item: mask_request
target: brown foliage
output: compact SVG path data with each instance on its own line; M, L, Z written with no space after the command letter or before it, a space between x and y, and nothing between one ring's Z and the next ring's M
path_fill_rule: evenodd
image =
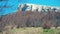
M45 28L50 28L52 24L53 25L55 26L55 24L56 26L55 21L58 14L59 17L60 13L54 12L56 13L48 12L46 15L43 11L43 13L39 12L25 11L26 12L22 11L18 11L15 13L6 15L2 17L2 23L1 21L2 25L1 28L3 25L3 29L5 26L12 26L12 28L18 27L16 28L23 27L38 27L42 26L42 23L44 28L47 27ZM57 16L52 16L55 15Z

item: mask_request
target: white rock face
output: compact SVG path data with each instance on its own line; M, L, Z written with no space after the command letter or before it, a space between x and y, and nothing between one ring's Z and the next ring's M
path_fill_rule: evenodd
M59 9L60 10L60 7L51 7L52 6L36 5L36 4L26 4L28 6L27 9L25 11L29 11L30 9L31 11L36 11L37 8L38 8L38 12L40 12L42 10L42 7L45 11L47 11L46 9L53 9L54 8L58 9L56 11ZM20 8L20 12L21 10L24 7L24 4L21 5L21 8L20 5L18 7ZM33 7L31 8L31 6ZM31 9L32 9L32 10Z

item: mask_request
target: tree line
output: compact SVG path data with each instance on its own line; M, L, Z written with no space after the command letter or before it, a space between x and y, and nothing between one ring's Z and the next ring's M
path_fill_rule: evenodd
M0 20L0 31L2 30L6 30L5 29L6 26L11 26L12 29L15 28L28 27L44 27L45 28L56 27L60 26L60 12L54 12L48 11L45 15L45 12L39 12L35 11L37 12L29 11L24 11L26 12L21 11L17 11L16 13L5 15L2 16Z

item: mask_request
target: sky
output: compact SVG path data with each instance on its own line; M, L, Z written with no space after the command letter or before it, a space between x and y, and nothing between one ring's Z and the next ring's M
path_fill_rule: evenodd
M4 15L16 12L17 9L19 4L30 3L31 4L35 4L44 5L51 6L55 6L60 7L60 0L10 0L6 1L0 1L0 16L3 15ZM6 6L12 6L9 8L3 8L1 10L1 6L2 7L6 4Z

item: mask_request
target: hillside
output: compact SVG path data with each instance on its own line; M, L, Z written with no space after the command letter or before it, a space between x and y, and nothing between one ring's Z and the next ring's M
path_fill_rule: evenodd
M15 29L14 28L29 27L45 27L46 26L50 28L51 27L56 27L60 26L60 12L55 10L54 8L51 12L51 9L47 9L47 13L46 10L43 8L40 12L37 10L31 11L33 10L24 11L20 11L19 9L15 12L10 14L4 15L3 14L0 18L0 25L1 23L0 28L1 26L0 31L4 30L2 31L6 30L6 27L7 29L9 25L9 28Z
M24 12L20 11L19 11L15 12L15 13L2 16L1 21L0 22L4 25L2 26L6 26L10 25L14 27L37 27L42 26L43 23L47 23L48 24L49 23L54 26L57 25L59 26L60 24L59 22L60 18L60 12L53 12L55 13L51 12L46 13L44 12L39 12L35 11L37 12L28 11ZM57 21L56 22L56 20L57 20ZM57 24L56 25L56 23L57 23Z

